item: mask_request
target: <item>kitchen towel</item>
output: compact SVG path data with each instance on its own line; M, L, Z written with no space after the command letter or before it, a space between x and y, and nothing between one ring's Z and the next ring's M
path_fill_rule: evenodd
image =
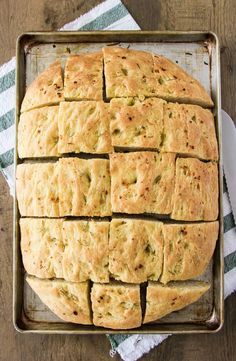
M10 188L10 192L14 194L14 168L13 164L14 158L14 117L15 95L15 58L12 58L10 61L0 67L0 168ZM140 30L139 26L131 16L120 0L106 0L85 14L64 26L61 30ZM143 354L148 352L169 336L167 335L108 335L112 348L110 353L112 357L117 351L124 361L134 361L140 358ZM224 182L224 194L223 198L224 206L224 221L225 243L225 298L236 289L236 230L229 202L226 185Z

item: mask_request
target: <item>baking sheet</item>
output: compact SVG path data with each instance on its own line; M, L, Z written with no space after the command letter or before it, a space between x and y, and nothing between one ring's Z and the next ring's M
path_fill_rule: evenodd
M217 40L214 35L203 33L185 33L135 32L83 33L73 33L69 33L28 34L24 35L18 40L17 57L17 102L16 117L18 121L21 100L24 94L25 86L29 85L35 78L39 74L55 60L59 58L64 64L67 57L72 54L77 54L81 52L93 52L113 43L132 49L146 50L165 56L175 62L198 80L212 96L215 103L216 127L219 141L221 137L219 123L220 94L218 51ZM213 332L221 327L223 320L223 279L222 274L223 270L222 251L223 235L222 224L222 208L220 203L221 227L220 238L217 244L215 255L204 274L198 279L210 282L212 287L199 301L179 311L173 313L152 324L144 325L137 330L130 331L131 333L180 332ZM20 254L18 221L19 215L15 201L15 237L14 242L15 246L14 259L14 322L17 329L21 331L46 332L95 333L107 333L107 330L93 326L86 326L66 323L53 314L40 300L26 283ZM220 188L222 192L221 155L220 156ZM125 329L124 331L113 331L113 333L130 333ZM16 156L16 164L20 161ZM135 42L130 41L135 38Z

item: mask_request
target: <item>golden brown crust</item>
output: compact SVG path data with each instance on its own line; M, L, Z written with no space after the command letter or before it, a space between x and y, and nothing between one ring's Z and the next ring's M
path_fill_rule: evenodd
M130 219L123 219L112 219L110 227L109 252L109 270L112 276L117 280L129 283L141 283L150 280L158 280L162 270L163 239L162 232L162 222Z
M170 101L177 101L183 103L189 103L196 104L200 105L204 107L213 107L213 102L211 98L206 91L199 82L188 74L181 68L168 59L164 57L159 55L153 54L154 64L154 71L156 79L155 91L155 95Z
M63 83L61 71L61 65L60 61L56 61L53 63L41 73L38 76L27 89L25 96L23 100L21 108L21 112L24 112L36 108L44 106L53 105L58 103L64 99L63 92Z
M163 224L164 246L164 261L163 270L160 282L165 283L176 280L186 280L194 278L201 275L205 270L212 257L218 237L219 226L219 222L209 222L205 223L181 224Z
M18 126L18 153L20 158L41 157L49 157L58 156L58 114L59 106L52 106L32 110L21 114L20 119Z
M149 282L147 289L146 305L146 309L145 313L144 322L145 323L151 322L161 318L170 313L181 309L192 303L197 301L210 287L209 283L201 282L177 282L171 283L165 286L159 283Z
M39 297L50 309L53 312L60 318L65 321L70 322L87 325L92 324L91 319L91 314L89 302L89 285L87 282L79 283L72 283L60 280L48 280L38 279L34 277L27 277L26 280L30 286Z
M156 98L149 98L141 102L137 99L131 98L124 98L122 99L112 99L110 103L111 117L111 122L110 126L112 141L112 145L116 147L131 148L148 148L159 149L161 148L163 128L163 106L166 101Z
M200 106L194 105L168 103L164 105L164 127L165 139L164 139L162 151L167 152L171 152L184 154L198 157L199 158L207 160L218 160L218 148L215 130L213 113L210 110L201 108Z
M155 92L155 84L152 54L147 52L116 47L107 47L103 48L104 60L104 67L106 90L106 94L107 98L119 97L148 96L153 96Z
M64 243L62 235L62 231L63 219L54 219L20 218L21 242L21 249L24 267L28 273L40 278L63 278L62 262L64 249Z
M68 57L65 68L65 75L64 79L65 85L65 99L70 100L103 100L103 59L102 52L97 52L95 53L81 54L73 56Z
M52 217L59 217L59 206L58 183L58 168L57 163L39 163L33 164L25 163L17 166L16 175L16 190L19 209L21 216Z
M91 296L93 315L93 321L94 325L114 329L128 329L135 328L141 326L142 317L141 313L140 296L140 289L138 285L127 285L109 284L105 285L99 284L94 284L92 288Z
M108 263L108 242L109 222L78 221L65 221L63 224L63 237L65 244L65 251L63 257L63 273L66 280L74 282L82 282L89 279L95 282L105 283L109 282Z
M111 140L109 127L110 123L109 104L99 101L82 101L78 102L61 102L59 112L59 140L58 149L60 153L67 153L74 152L78 153L82 152L87 153L108 153L112 152Z
M191 158L177 158L176 163L176 169L175 188L173 198L173 209L171 215L171 219L182 220L195 221L199 220L212 221L216 220L218 216L218 197L219 193L218 186L218 168L216 163L210 162L205 163L197 159Z
M60 158L59 163L59 186L60 208L60 212L61 216L69 215L74 216L107 216L111 215L110 192L110 184L109 161L104 159L90 159L68 158Z
M130 213L138 214L139 213L152 213L167 214L171 213L172 207L172 195L174 187L175 155L169 153L161 154L153 152L135 152L133 153L115 153L110 155L111 187L111 200L113 212Z

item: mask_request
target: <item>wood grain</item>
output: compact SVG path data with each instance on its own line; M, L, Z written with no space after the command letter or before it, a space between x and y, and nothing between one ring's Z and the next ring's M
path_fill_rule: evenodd
M43 361L47 360L58 361L96 361L109 360L109 343L105 336L80 336L54 335L23 335L16 332L12 324L12 201L5 180L0 175L0 240L1 244L0 261L1 268L0 277L0 343L0 361ZM222 98L223 108L236 120L236 110L234 97L236 86L236 39L236 33L235 29L236 17L235 0L222 1L218 0L158 0L125 0L123 1L142 29L177 30L211 30L216 32L221 42L221 56ZM73 20L97 4L102 2L97 0L82 1L72 0L0 0L0 63L6 61L15 54L15 45L16 37L21 33L28 30L51 30L59 28L65 23ZM236 332L236 297L232 296L227 299L225 306L226 311L224 328L216 335L190 335L172 336L141 359L148 361L231 361L235 360L236 350L235 336ZM113 360L120 360L119 356L115 356Z

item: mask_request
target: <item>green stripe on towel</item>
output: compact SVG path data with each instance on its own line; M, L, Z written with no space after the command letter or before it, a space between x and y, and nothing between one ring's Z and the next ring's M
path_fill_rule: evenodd
M14 150L13 148L0 155L0 169L6 168L14 163Z
M226 273L232 270L232 269L236 267L236 251L233 252L225 257L224 260L225 267L224 269L224 273Z
M99 16L95 19L89 23L81 27L80 30L102 30L104 29L113 23L124 17L129 14L127 10L123 5L124 4L118 4L118 5Z
M14 124L15 116L15 109L12 109L0 117L0 132L7 129Z
M235 227L235 225L232 212L228 214L229 215L224 216L224 233L225 233L231 229Z
M4 92L6 90L11 87L15 85L15 69L12 70L4 75L0 78L0 93Z

